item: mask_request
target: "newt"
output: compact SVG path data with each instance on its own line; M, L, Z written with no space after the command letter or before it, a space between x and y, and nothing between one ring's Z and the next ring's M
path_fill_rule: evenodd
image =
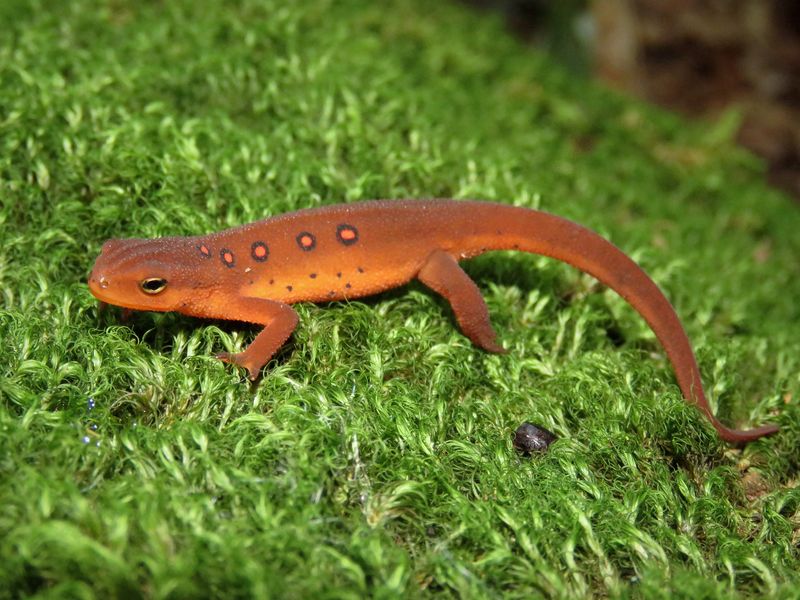
M622 296L647 322L666 352L685 400L698 406L725 442L745 443L776 432L779 427L770 424L748 430L729 429L714 416L705 395L698 367L690 342L673 307L651 278L625 253L596 233L569 220L541 211L487 202L444 200L369 201L301 210L203 236L107 240L88 279L89 289L102 302L133 310L172 311L195 317L241 321L265 326L243 352L218 354L219 359L245 368L252 380L295 330L299 317L290 305L300 302L325 302L359 298L401 286L415 278L448 301L462 332L477 346L494 354L504 351L490 322L488 308L477 286L461 268L458 262L494 250L516 250L555 258L589 274Z

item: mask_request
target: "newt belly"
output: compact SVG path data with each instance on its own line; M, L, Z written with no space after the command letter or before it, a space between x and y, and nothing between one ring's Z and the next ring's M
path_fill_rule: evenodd
M478 346L491 352L502 352L478 288L460 267L457 261L492 250L517 250L553 257L594 276L626 299L650 325L668 355L685 399L696 403L725 441L746 442L777 431L777 426L769 425L746 431L729 429L715 418L706 400L694 354L678 318L667 299L637 264L604 238L575 223L544 212L492 203L448 200L401 200L365 202L298 211L205 236L114 240L106 241L89 278L90 291L101 301L131 309L176 312L199 317L245 321L266 326L247 349L237 354L220 354L220 358L246 368L253 380L297 326L297 315L290 305L302 301L320 302L358 298L400 286L416 278L448 300L463 332Z

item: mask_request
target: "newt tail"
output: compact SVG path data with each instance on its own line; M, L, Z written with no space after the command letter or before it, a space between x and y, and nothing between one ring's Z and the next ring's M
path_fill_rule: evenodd
M222 353L219 358L246 368L253 379L289 337L299 321L290 305L302 301L320 302L353 299L400 286L415 278L447 299L464 334L476 345L490 352L503 352L489 319L488 309L477 287L457 262L493 250L517 250L556 258L590 274L622 296L645 319L666 351L684 398L696 404L724 440L741 444L778 431L774 424L747 430L726 428L712 413L704 392L699 371L689 340L672 306L650 277L631 259L603 237L571 221L540 211L486 202L443 200L399 200L364 202L303 210L204 236L106 241L89 278L90 291L101 301L136 310L173 311L199 317L236 320L265 325L250 346L240 353Z
M485 223L495 225L494 235L469 237L467 254L477 254L486 250L513 249L550 257L565 262L594 277L620 295L643 317L655 334L668 356L684 398L694 402L711 423L723 440L734 443L746 443L778 431L778 426L771 424L747 430L731 429L720 422L712 412L704 391L698 366L687 335L671 304L650 277L630 258L614 245L594 232L569 220L547 213L522 209L499 210L495 217L487 213Z

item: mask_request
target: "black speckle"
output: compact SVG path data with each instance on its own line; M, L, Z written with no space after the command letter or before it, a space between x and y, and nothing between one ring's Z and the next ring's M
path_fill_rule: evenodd
M287 286L286 287L287 291L291 292L293 290L293 286L289 285Z
M349 282L345 284L345 288L351 289L350 288L352 287L350 282L349 284Z
M555 434L545 429L527 422L519 426L514 435L513 446L524 455L528 455L532 452L541 452L546 450L557 438Z
M332 290L327 293L328 297L334 297L336 294L336 292Z
M364 269L362 267L358 267L357 270L360 273L364 273Z
M274 279L270 279L269 282L270 285L273 285L274 283Z
M336 276L338 277L336 278L340 278L342 277L342 273L341 272L337 272Z
M517 250L519 250L519 244L514 244L512 247L512 249Z
M310 273L309 276L311 279L315 279L317 276L317 274L315 273Z
M254 284L254 280L251 279L249 282L250 285L253 285Z

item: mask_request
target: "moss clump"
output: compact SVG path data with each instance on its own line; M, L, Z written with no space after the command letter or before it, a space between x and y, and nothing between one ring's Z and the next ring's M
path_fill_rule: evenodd
M785 198L763 186L760 165L731 144L726 126L694 125L578 81L505 35L500 24L448 3L287 2L8 1L0 9L0 337L0 595L127 596L385 596L436 593L475 596L678 596L701 589L704 597L790 595L797 585L799 416L800 216ZM639 260L672 298L697 348L702 373L723 420L737 424L778 420L783 433L738 452L726 448L696 411L684 403L650 330L623 301L562 264L510 253L483 257L467 266L485 294L508 355L490 356L476 349L454 328L445 304L419 286L370 300L326 307L300 306L301 327L255 389L211 354L249 342L253 329L145 313L123 324L114 310L100 316L84 279L105 238L203 233L298 208L367 198L424 196L492 199L551 210L599 230ZM511 433L528 419L561 437L541 458L521 459L512 448Z

